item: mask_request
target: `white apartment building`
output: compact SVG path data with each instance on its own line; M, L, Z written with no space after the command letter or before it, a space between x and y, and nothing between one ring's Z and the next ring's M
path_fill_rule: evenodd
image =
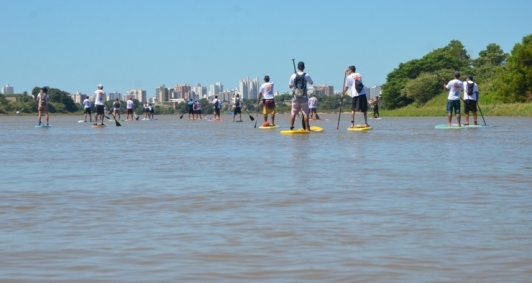
M4 95L10 94L14 94L14 88L8 84L5 85L7 86L2 87L2 94L6 94Z
M257 99L260 86L259 83L259 79L258 77L252 80L250 80L249 77L246 78L239 81L238 92L243 99Z
M133 98L131 99L136 99L140 102L143 103L147 101L146 95L146 91L141 89L134 89L127 91L127 97L124 97L124 100L127 100L130 95Z

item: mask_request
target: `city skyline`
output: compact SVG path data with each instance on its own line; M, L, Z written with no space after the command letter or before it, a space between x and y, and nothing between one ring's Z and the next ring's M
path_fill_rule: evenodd
M3 23L0 28L4 44L0 45L0 83L14 86L16 92L30 91L33 87L46 85L72 93L92 93L101 82L107 91L124 92L129 89L143 89L152 97L154 89L163 84L173 86L177 81L195 86L198 82L207 86L220 81L232 90L241 78L270 76L280 94L288 90L288 80L293 71L292 59L304 62L316 85L326 84L340 90L345 68L353 64L362 75L365 85L371 86L384 84L387 75L401 64L421 57L456 40L461 42L472 58L478 58L478 53L491 43L497 44L507 53L530 32L532 1L518 0L508 1L501 5L486 5L486 1L474 0L467 3L476 9L465 18L454 21L434 17L434 11L442 11L441 3L421 0L391 1L371 1L363 0L348 4L344 1L313 2L272 0L267 3L239 0L215 1L136 1L134 5L125 0L101 1L24 0L26 1L3 1ZM260 21L265 6L276 20ZM188 11L177 16L163 16L170 11ZM497 17L497 24L486 29L487 21ZM354 28L350 27L350 22L367 23ZM116 20L117 15L127 15L129 20ZM397 15L415 15L397 21ZM297 24L300 20L305 29L297 30Z

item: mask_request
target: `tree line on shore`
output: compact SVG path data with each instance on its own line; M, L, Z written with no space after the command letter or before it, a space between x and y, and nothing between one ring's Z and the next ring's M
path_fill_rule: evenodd
M429 100L442 93L441 77L447 80L452 79L454 71L459 71L464 75L471 74L479 87L483 103L517 103L532 102L532 34L524 36L521 43L515 44L510 54L505 53L500 46L494 43L488 44L485 50L480 51L478 57L474 59L470 56L461 42L453 39L447 46L433 50L419 59L414 59L401 64L387 75L386 81L382 86L381 100L383 109L395 110L410 105L421 107ZM37 103L33 98L40 92L40 87L35 87L30 94L25 93L13 95L6 95L0 94L0 114L13 113L20 110L24 113L37 113ZM82 106L75 103L69 93L56 88L48 87L50 98L49 112L54 113L73 113L82 111ZM340 107L340 94L326 96L317 96L320 112L336 112ZM155 114L180 114L188 112L187 102L182 102L175 107L155 105ZM289 101L292 97L291 93L284 93L275 97L278 113L286 113L290 111ZM244 108L250 112L256 112L259 106L255 100L249 99L244 99ZM212 114L214 109L207 99L199 99L204 114ZM135 112L139 115L143 113L143 105L135 100ZM225 109L229 110L230 102L224 101ZM125 112L125 103L121 103L121 111Z

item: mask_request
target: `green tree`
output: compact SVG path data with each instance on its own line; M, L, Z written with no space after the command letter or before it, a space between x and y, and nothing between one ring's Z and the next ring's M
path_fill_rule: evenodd
M434 74L428 73L422 73L416 78L407 82L402 92L402 96L412 99L417 106L421 106L429 100L442 92L442 85L438 79Z
M401 64L390 73L388 74L386 83L382 85L382 98L384 102L384 108L393 109L403 107L415 101L414 99L406 95L405 87L409 81L417 78L422 73L430 73L434 74L439 72L443 69L448 69L466 71L470 71L470 57L461 42L453 39L447 46L432 51L424 56L420 59L415 59Z
M521 43L517 43L512 50L503 69L499 73L498 77L494 83L497 90L497 96L500 97L503 102L528 102L532 101L532 34L524 36Z

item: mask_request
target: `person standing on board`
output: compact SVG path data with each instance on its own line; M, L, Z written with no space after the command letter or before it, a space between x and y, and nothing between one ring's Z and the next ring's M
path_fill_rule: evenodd
M190 99L189 97L189 101L187 102L188 114L188 120L195 120L194 109L194 102L191 97Z
M201 104L197 99L194 103L194 109L195 117L196 121L198 119L202 119L201 113L202 114Z
M351 123L350 127L353 128L355 127L355 112L358 111L362 112L364 117L364 127L369 127L367 120L367 113L368 105L367 98L365 90L360 73L356 73L356 66L349 66L346 72L347 76L343 92L341 98L342 99L344 98L345 94L350 88L351 90L352 101L351 102Z
M118 116L118 120L120 120L120 102L118 98L116 98L115 102L113 104L113 115L115 118L116 119L117 114Z
M449 93L447 103L447 126L451 126L452 117L453 109L456 116L457 122L459 127L461 127L460 104L460 98L461 92L463 88L463 83L459 80L460 76L460 72L454 72L454 79L450 81L446 84L443 82L444 89L448 89Z
M104 125L104 110L106 94L103 90L103 85L99 84L96 91L95 92L95 106L96 110L95 119L95 124L93 125L98 125L98 117L102 118L101 119L101 125Z
M241 113L242 101L239 96L239 94L236 94L236 98L235 96L232 100L233 108L233 122L235 122L235 118L238 113L239 116L239 121L242 122Z
M311 94L311 96L308 101L310 114L310 119L317 120L319 120L320 119L317 113L318 101L314 94Z
M214 100L212 102L214 109L214 120L220 120L220 114L221 102L218 98L218 96L215 96Z
M126 120L132 120L133 120L134 116L133 112L134 108L134 103L131 97L128 97L128 99L126 103ZM129 117L131 114L131 119Z
M264 78L264 83L260 87L259 91L258 104L260 104L262 97L264 122L263 125L268 122L268 114L270 114L272 123L271 126L275 126L275 112L274 89L274 83L270 82L270 78L267 74Z
M312 85L313 82L311 78L308 74L304 72L305 66L304 62L300 61L297 68L298 68L297 72L291 75L289 82L289 87L294 89L293 94L291 114L290 121L290 129L293 130L294 128L294 123L296 115L301 111L303 120L304 130L310 131L309 120L308 93L307 95L307 83Z
M46 118L46 124L48 127L49 123L49 117L48 110L49 98L48 91L47 87L42 87L44 88L41 88L40 92L36 97L37 102L38 100L38 124L40 127L41 123L41 118L43 113L45 114Z
M153 107L151 103L148 104L149 110L149 117L152 121L154 118L154 105Z
M375 119L380 117L379 110L379 96L376 96L374 100L372 101L374 108L374 114L373 114Z
M473 80L473 76L469 74L466 78L466 80L463 84L464 94L463 101L464 99L465 126L469 126L469 112L473 112L474 125L478 125L477 122L477 103L479 91L478 86Z
M92 106L88 96L87 96L83 102L84 108L84 122L87 122L86 118L87 116L87 114L89 114L90 120L91 123L92 121L92 115L91 108Z

